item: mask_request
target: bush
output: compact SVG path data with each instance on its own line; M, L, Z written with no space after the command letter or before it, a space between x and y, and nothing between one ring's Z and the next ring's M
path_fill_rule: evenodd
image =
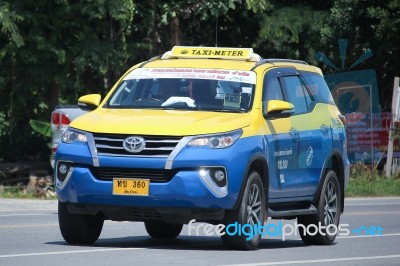
M346 196L351 197L359 197L396 196L400 196L400 175L398 174L392 177L388 178L384 176L384 173L371 168L371 165L361 164L355 164L351 166L350 174L350 178L346 192Z

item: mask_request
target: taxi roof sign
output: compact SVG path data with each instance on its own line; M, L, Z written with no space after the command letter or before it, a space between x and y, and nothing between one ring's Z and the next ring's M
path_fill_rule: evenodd
M170 58L213 58L220 59L243 60L257 61L261 59L257 54L253 53L253 48L238 48L216 47L204 47L182 46L174 46L171 51L164 54L163 59Z

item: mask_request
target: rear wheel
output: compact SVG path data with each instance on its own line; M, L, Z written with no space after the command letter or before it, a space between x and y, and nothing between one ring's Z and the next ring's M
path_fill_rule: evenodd
M230 249L248 250L252 250L257 248L261 239L261 235L257 228L258 225L263 225L265 213L265 197L263 185L259 173L252 171L249 175L243 195L238 209L227 213L224 222L226 226L225 234L221 236L223 242L226 247ZM234 223L241 225L237 232L234 235L231 229L227 226Z
M314 215L298 216L298 223L306 228L306 230L301 226L299 226L299 233L303 241L307 244L312 245L312 244L319 245L328 245L334 242L337 235L340 218L340 211L343 203L342 200L339 182L336 174L333 170L329 170L326 174L322 190L319 196L317 214ZM319 230L315 230L315 228L322 228ZM311 230L307 230L308 227Z
M183 225L181 224L167 223L160 221L146 221L144 222L147 233L153 238L158 239L173 239L177 237L181 232Z
M73 214L69 213L67 208L67 204L59 201L58 204L58 209L59 227L62 235L65 241L72 244L93 244L99 237L103 227L104 219L99 215L93 215Z

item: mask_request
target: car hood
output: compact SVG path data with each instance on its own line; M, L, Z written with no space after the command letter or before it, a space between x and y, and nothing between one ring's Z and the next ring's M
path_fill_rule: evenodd
M178 136L208 134L226 132L245 127L249 125L251 120L250 115L246 113L231 113L215 112L193 111L171 110L130 109L110 109L100 108L78 118L69 125L74 128L86 131L98 133L132 134L151 135L173 135Z

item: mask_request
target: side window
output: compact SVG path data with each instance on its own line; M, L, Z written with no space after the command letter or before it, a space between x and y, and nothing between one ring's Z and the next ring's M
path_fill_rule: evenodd
M316 73L308 72L301 72L302 75L318 102L330 104L335 104L333 98L327 85L325 81L322 76Z
M268 80L264 83L263 94L263 104L266 105L269 100L284 100L284 98L280 84L278 78L274 77L273 78L267 79Z
M280 78L281 79L285 87L287 93L288 101L293 104L295 108L294 110L295 114L305 113L309 112L315 102L313 98L308 91L305 85L298 76L285 76Z

